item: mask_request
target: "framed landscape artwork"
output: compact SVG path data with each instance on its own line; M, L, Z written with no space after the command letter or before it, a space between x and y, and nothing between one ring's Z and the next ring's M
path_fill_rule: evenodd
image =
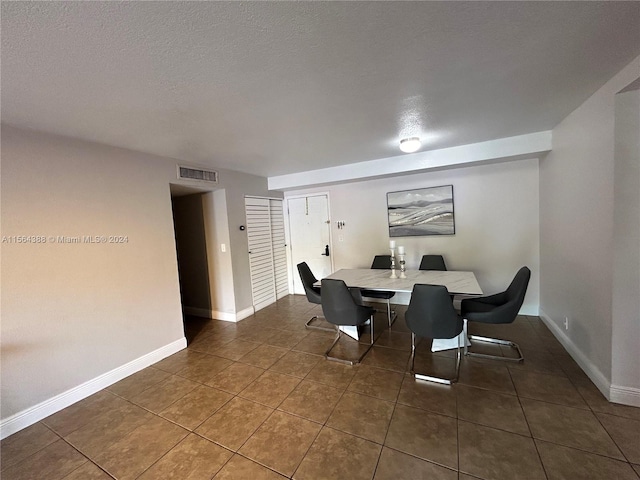
M451 235L455 234L453 189L452 185L441 186L405 191L387 193L389 237L437 235Z

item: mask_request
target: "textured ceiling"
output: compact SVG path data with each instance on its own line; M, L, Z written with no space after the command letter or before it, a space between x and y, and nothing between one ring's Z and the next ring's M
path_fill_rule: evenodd
M2 2L2 122L181 159L189 162L272 176L399 155L397 143L402 136L420 135L425 141L423 151L551 129L640 52L640 2L51 2L6 2Z

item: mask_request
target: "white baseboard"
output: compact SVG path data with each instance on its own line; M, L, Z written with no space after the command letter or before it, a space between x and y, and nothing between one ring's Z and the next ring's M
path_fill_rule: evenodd
M610 396L609 400L612 402L636 407L640 407L640 389L621 386L611 385L610 390Z
M538 307L536 306L523 306L519 312L518 313L519 315L534 316L540 316L540 311Z
M201 317L214 319L224 321L237 322L255 313L254 308L250 307L239 312L233 313L223 312L195 307L183 306L183 313Z
M540 317L556 338L563 346L571 356L608 400L613 401L611 398L611 386L610 382L607 378L583 353L559 327L553 320L540 309Z
M252 315L256 312L255 311L254 306L247 308L236 313L236 321L239 321Z
M39 421L127 377L187 347L187 338L183 337L171 343L153 351L82 384L36 405L26 409L0 421L0 440Z

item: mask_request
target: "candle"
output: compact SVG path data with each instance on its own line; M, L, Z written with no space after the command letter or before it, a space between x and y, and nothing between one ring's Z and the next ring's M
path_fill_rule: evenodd
M397 250L399 255L404 255L405 253L405 251L404 246L398 246Z
M395 249L396 243L394 240L391 240L389 243L389 245L391 249Z

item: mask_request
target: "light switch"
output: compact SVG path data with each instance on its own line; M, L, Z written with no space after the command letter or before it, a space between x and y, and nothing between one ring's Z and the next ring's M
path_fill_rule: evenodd
M221 250L221 252L224 252L222 253L226 252L226 244L222 243L220 246Z

